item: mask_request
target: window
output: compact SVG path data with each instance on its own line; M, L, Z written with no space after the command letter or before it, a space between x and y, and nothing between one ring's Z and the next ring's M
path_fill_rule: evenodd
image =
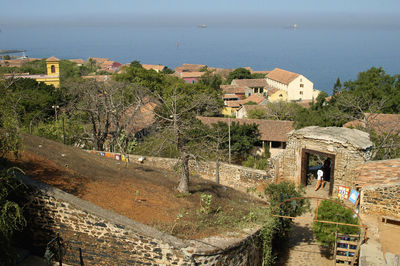
M54 65L51 65L51 73L55 73L56 72L55 67Z
M300 82L302 82L302 79L300 79Z
M300 87L303 88L304 86L304 84L300 84Z
M258 88L253 88L254 92L254 93L258 93Z
M279 94L279 97L283 97L283 95L281 94Z
M301 94L299 95L303 95L303 91L298 92Z
M258 92L263 93L263 88L258 89L261 90Z

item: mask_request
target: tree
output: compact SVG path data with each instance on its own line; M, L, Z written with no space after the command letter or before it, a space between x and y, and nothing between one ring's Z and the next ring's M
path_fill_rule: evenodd
M296 103L290 102L278 101L276 102L270 102L262 109L254 109L248 111L248 118L257 119L280 120L287 120L292 121L296 120L297 116L300 111L304 109L303 107Z
M333 87L333 95L334 95L341 91L342 87L342 85L339 77L338 77Z
M197 159L199 154L202 150L203 141L207 133L206 128L200 121L196 119L196 115L212 115L220 112L221 105L216 96L214 91L210 93L210 88L205 87L203 88L191 85L183 85L178 83L174 86L165 88L161 93L155 93L156 100L161 104L155 110L155 114L159 131L163 137L163 143L172 142L179 154L181 177L177 189L181 193L189 193L189 159Z
M242 68L238 68L233 71L229 73L227 80L228 85L229 84L231 83L233 79L250 79L252 78L251 73L248 69Z
M26 221L23 215L23 210L16 200L23 191L24 185L16 178L14 169L8 170L4 170L5 163L4 156L12 154L17 156L21 141L18 117L18 98L14 98L14 94L10 88L14 80L0 80L0 92L2 96L0 99L0 159L1 168L0 173L0 264L9 265L15 264L16 254L11 244L14 233L23 229L26 225Z
M340 202L334 202L326 200L323 200L319 206L318 211L318 220L320 220L358 225L359 223L358 219L353 212L349 209L340 204ZM317 222L315 221L313 225L313 231L318 241L324 245L331 247L335 242L335 231L343 234L356 234L360 232L358 227Z
M119 82L112 82L104 83L93 80L87 80L78 82L72 82L66 85L67 90L66 95L68 102L67 111L72 114L80 117L83 124L87 125L84 129L84 133L81 138L86 140L98 150L104 150L107 138L110 138L111 145L119 145L118 141L126 130L127 125L133 121L143 105L149 101L145 96L145 89L138 85Z

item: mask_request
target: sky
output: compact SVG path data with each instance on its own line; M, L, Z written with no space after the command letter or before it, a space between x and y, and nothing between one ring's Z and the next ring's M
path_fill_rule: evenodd
M261 0L203 0L199 1L189 0L73 0L66 1L42 0L2 0L0 6L0 25L22 25L45 24L49 22L69 24L127 24L131 23L142 24L183 24L187 23L216 24L258 24L263 23L270 24L298 22L311 25L320 24L328 25L332 24L339 25L344 24L393 26L400 27L400 0L337 0L333 1L317 0L281 0L277 1Z

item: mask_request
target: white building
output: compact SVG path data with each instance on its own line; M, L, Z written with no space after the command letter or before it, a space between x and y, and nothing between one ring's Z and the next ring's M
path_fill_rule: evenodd
M285 91L287 94L287 101L291 101L308 100L315 99L316 95L318 95L318 91L313 89L313 83L305 77L303 75L284 70L283 69L275 68L274 70L270 71L266 77L266 80L269 86Z

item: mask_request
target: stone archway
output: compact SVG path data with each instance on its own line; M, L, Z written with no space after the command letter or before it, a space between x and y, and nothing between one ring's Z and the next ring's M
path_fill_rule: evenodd
M355 174L355 168L367 161L371 159L371 155L372 143L369 139L368 133L355 129L335 127L320 127L312 126L293 131L288 134L288 141L286 149L277 159L276 178L277 181L284 180L291 180L298 184L304 183L304 172L307 167L307 154L319 154L335 160L334 161L331 168L331 181L329 191L331 195L339 185L348 186L352 186Z

